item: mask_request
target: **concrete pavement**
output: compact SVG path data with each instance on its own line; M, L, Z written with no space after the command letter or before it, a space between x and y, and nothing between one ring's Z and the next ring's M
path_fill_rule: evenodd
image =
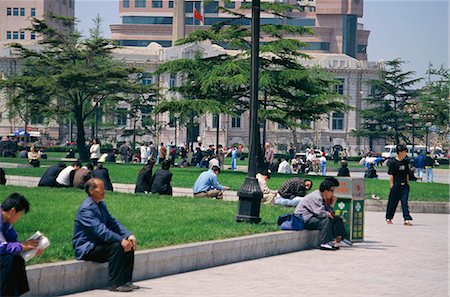
M414 218L414 226L410 227L402 225L401 213L397 213L393 225L386 225L383 213L366 212L365 241L350 248L342 248L338 251L309 250L228 265L138 282L142 288L131 293L115 293L104 290L97 290L76 294L69 296L137 296L156 296L161 297L184 296L214 296L218 297L239 296L249 297L254 296L380 296L411 297L415 296L426 297L440 297L449 296L449 252L448 248L449 226L449 215L433 214L412 214Z

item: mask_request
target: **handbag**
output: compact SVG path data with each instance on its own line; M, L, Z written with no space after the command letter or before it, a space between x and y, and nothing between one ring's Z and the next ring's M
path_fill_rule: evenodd
M279 216L278 221L277 223L281 230L292 230L299 231L304 229L304 220L302 215L293 213L291 214L286 214Z

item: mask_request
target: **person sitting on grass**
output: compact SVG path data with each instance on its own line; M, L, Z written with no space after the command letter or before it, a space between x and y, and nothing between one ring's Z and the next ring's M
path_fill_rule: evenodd
M24 259L20 254L21 252L34 249L39 245L39 240L29 240L21 242L18 241L18 236L12 225L22 218L23 214L28 213L30 208L29 203L25 197L17 193L13 193L5 199L1 205L0 214L0 260L1 274L0 278L1 292L0 296L19 296L29 291L29 287L25 267L25 263ZM39 255L44 251L38 250L36 255Z
M319 189L305 196L303 200L299 203L294 212L296 214L302 215L305 222L305 229L310 230L320 230L320 248L324 250L332 250L339 249L340 240L344 237L343 226L343 222L341 218L336 218L332 208L336 200L336 196L334 196L334 191L339 185L339 181L334 178L330 177L327 178L320 184ZM350 241L347 245L351 245Z
M97 178L92 178L86 183L85 190L88 196L81 205L77 213L74 224L74 230L72 242L76 259L103 263L108 262L109 288L111 291L126 292L130 292L140 287L131 284L134 262L134 252L137 248L137 242L135 236L110 214L104 202L105 194L105 187L103 181Z
M170 160L164 160L161 165L161 169L157 170L154 175L151 188L151 192L155 194L165 195L169 195L172 196L173 192L171 184L170 184L173 174L169 171L171 163Z
M308 179L294 178L289 179L281 185L275 198L275 204L278 205L288 206L292 207L296 207L306 194L307 191L311 189L313 182Z
M45 171L40 180L38 184L38 188L39 186L52 187L57 187L59 186L56 180L59 174L66 166L63 162L61 162L57 164L50 167Z
M139 172L135 189L135 193L149 193L151 192L152 182L152 173L153 167L156 162L154 159L149 159L142 169Z
M76 171L77 171L82 168L82 163L79 161L77 161L72 163L72 165L65 167L58 175L56 179L58 186L63 187L71 187L73 186L73 182Z
M229 189L229 187L223 186L218 182L218 176L222 170L217 166L213 166L211 169L200 174L195 183L193 189L194 197L203 197L219 199L223 199L223 192Z
M33 146L30 148L30 152L27 153L29 164L32 165L34 167L39 167L40 165L40 160L39 162L40 156L40 155L35 146Z
M337 176L340 177L350 177L350 173L348 167L348 163L346 161L342 161L341 164L341 166L338 172Z
M275 202L275 197L277 193L277 191L275 190L271 190L267 185L268 180L270 179L270 175L267 169L265 169L256 175L256 178L260 188L263 193L263 197L261 201L265 204L274 204Z
M83 167L76 171L73 180L73 184L71 185L75 188L84 189L85 184L92 176L93 164L89 163L84 167Z
M94 169L92 173L92 177L98 178L102 180L104 183L105 189L109 191L113 191L113 186L110 178L108 169L104 167L102 163L98 163L96 168Z

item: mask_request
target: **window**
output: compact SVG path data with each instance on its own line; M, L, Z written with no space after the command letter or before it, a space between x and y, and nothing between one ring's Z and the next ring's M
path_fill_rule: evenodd
M170 8L174 8L174 1L169 1L168 6Z
M344 93L344 81L346 80L342 79L337 79L341 82L335 85L335 92L338 94L343 95Z
M116 123L118 126L125 126L127 123L127 109L125 108L119 108L117 109L116 120L117 120Z
M241 120L240 116L236 117L232 117L231 122L232 128L240 128L241 126Z
M11 16L12 14L12 8L8 7L7 10L7 16Z
M36 39L36 35L35 32L30 32L30 38L31 40L35 40Z
M30 121L32 125L43 124L44 122L44 115L40 114L34 114L32 115L31 116L31 121Z
M212 117L212 128L218 129L216 128L218 128L219 120L219 116L218 114L214 114Z
M216 13L218 12L218 8L219 6L218 1L211 1L213 2L205 3L204 6L204 12L207 13Z
M31 16L34 16L32 17L36 16L36 9L35 8L31 8Z
M357 45L357 53L361 53L366 54L367 52L367 45Z
M7 36L6 34L7 37L6 38L10 40L11 38L12 40L12 32L11 31L7 31Z
M129 8L130 6L130 0L123 0L122 7L125 8Z
M230 9L234 9L235 7L235 5L236 3L232 1L232 2L225 3L225 8Z
M149 73L143 73L142 76L141 81L141 85L151 85L152 83L152 75Z
M13 39L17 40L18 38L19 40L19 32L18 31L14 31L13 34Z
M164 7L162 5L162 1L156 0L152 0L152 8L160 8Z
M136 16L124 16L122 20L123 25L124 24L172 24L174 18L170 17L156 17Z
M337 112L332 114L332 130L343 130L343 128L344 114L342 113Z
M72 8L73 8L73 4L74 2L73 1L75 0L69 0L69 7Z
M169 127L173 127L172 128L176 126L176 121L177 119L171 114L169 114L169 124L168 122Z
M175 74L171 74L170 76L169 83L169 87L172 88L176 86L176 76Z
M18 16L19 14L19 8L13 8L13 16Z
M20 34L20 38L21 40L25 39L25 32L21 31Z
M287 129L286 125L282 123L278 123L278 129L282 130Z
M138 8L145 8L146 6L146 0L135 0L135 7Z
M25 8L20 8L20 16L25 16Z

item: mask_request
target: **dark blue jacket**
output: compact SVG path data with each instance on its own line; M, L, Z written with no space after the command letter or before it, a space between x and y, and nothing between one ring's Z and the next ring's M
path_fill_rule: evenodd
M88 196L84 201L78 210L75 221L74 226L73 245L75 253L75 257L80 260L97 244L119 242L123 239L128 238L131 234L121 223L111 216L104 202L99 202L98 204Z

